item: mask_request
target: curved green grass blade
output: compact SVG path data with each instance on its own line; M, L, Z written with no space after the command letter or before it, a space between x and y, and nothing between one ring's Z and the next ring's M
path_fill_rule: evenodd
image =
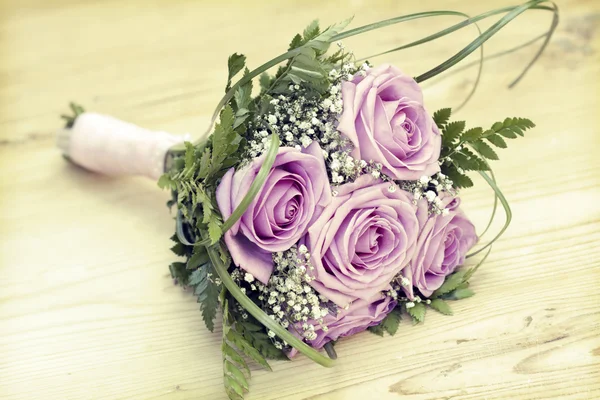
M244 294L232 279L219 255L219 252L213 247L209 247L207 250L212 263L220 278L227 289L243 308L253 316L267 328L274 332L280 338L285 341L312 360L325 367L332 367L335 361L325 356L306 344L301 340L294 336L286 329L269 317L263 310Z
M240 203L229 218L224 223L221 228L223 233L224 233L234 225L241 217L255 198L263 186L266 180L277 155L280 143L278 135L272 133L271 137L269 150L267 152L263 163L258 173L254 179L248 191Z
M465 58L504 27L506 25L518 16L527 10L536 7L534 8L540 9L539 4L550 1L548 0L533 0L516 7L515 7L503 17L489 28L481 35L456 54L441 64L414 79L418 82L422 82L437 75L453 66ZM555 8L547 7L541 8L556 12ZM497 13L496 10L489 13Z
M457 13L467 20L448 28L426 37L399 47L380 53L357 60L357 61L361 61L387 54L423 44L444 36L469 25L474 24L480 36L482 33L480 26L469 15L462 13ZM465 106L474 95L479 85L483 70L484 52L484 48L481 44L480 49L479 66L476 78L474 84L466 98L458 106L454 107L454 111L457 112ZM456 15L453 11L451 15ZM436 14L439 15L446 15L444 14Z
M492 211L490 218L486 227L479 237L481 239L489 229L493 222L497 209L498 201L498 197L494 192L494 203ZM497 185L497 180L496 182L495 175L491 167L486 158L482 156L480 152L475 148L470 146L469 148L473 151L480 156L481 160L483 160L486 166L488 167L492 181Z
M479 268L485 261L489 255L492 249L492 246L489 246L488 250L481 260L479 261L475 267L469 269L466 273L463 279L465 282L469 280Z
M559 20L558 7L555 3L552 3L553 17L552 23L547 35L544 41L537 52L532 59L517 78L509 85L509 89L510 88L514 87L526 74L539 58L542 54L546 48L552 36L558 25Z
M481 248L476 251L471 253L466 256L468 258L473 256L481 252L492 245L506 230L510 224L512 217L512 212L508 203L505 197L494 181L483 171L477 171L484 179L493 190L501 203L504 209L506 216L506 220L504 225L500 231L491 241Z

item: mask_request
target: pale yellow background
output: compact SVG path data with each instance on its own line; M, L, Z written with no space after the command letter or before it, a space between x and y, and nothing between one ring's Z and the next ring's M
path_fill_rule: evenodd
M213 335L205 330L194 297L173 286L166 267L174 258L167 249L174 224L164 204L168 196L144 179L111 179L91 174L64 163L54 145L54 133L61 124L57 117L72 99L95 111L111 114L150 128L200 134L223 91L227 55L244 51L253 67L284 51L292 36L317 16L325 25L355 15L353 26L405 13L439 9L458 9L472 14L514 3L510 1L240 1L233 2L165 1L1 0L0 6L0 399L223 399L219 326ZM597 0L559 0L562 23L546 54L521 84L511 91L505 87L533 55L534 46L487 64L478 94L457 117L484 126L507 116L527 116L539 126L500 153L501 161L494 164L498 179L514 210L514 222L472 282L477 296L454 304L454 318L429 312L424 325L414 327L404 320L396 337L382 339L367 333L339 342L337 367L327 370L300 356L295 362L275 362L273 374L254 368L249 399L575 399L600 399L600 203L598 103L600 4ZM414 22L345 43L360 56L398 45L459 21L450 17ZM446 59L473 38L475 29L468 29L450 38L387 58L414 76ZM428 109L458 105L471 86L475 70L469 70L424 84ZM488 55L518 44L545 31L551 14L534 11L514 22L487 46ZM479 180L476 188L463 192L464 206L480 228L485 223L493 197Z

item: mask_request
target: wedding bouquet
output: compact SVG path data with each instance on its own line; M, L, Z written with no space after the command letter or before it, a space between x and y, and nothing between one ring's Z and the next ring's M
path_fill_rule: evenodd
M396 333L402 314L408 314L415 323L423 322L427 309L452 315L449 302L474 295L468 283L498 237L503 233L511 219L510 206L497 186L488 160L498 159L495 149L507 147L506 139L515 139L535 125L527 118L507 118L486 128L467 127L464 121L451 121L451 109L442 109L432 114L427 111L419 83L443 72L466 57L527 8L553 11L554 20L536 57L543 51L557 23L557 7L540 0L488 12L472 18L461 13L446 11L416 13L344 31L348 21L321 30L316 21L293 38L288 51L252 71L245 69L245 56L234 54L229 58L226 94L217 106L208 138L195 142L163 132L153 132L101 115L85 112L77 105L58 141L68 159L87 168L107 174L142 174L158 179L159 186L172 192L168 206L177 208L173 252L184 258L169 265L175 282L195 292L208 330L213 331L218 308L222 314L223 337L222 344L224 385L230 399L242 398L249 388L248 358L270 370L267 359L288 359L300 352L324 366L332 366L336 356L334 345L338 339L367 330L379 335ZM345 48L339 41L350 37L409 20L442 15L458 15L467 19L435 34L392 50L396 51L430 41L502 12L504 16L448 61L415 78L388 64L374 65ZM474 185L466 171L477 171L495 192L493 215L483 233L479 234L460 206L459 189ZM492 240L472 251L491 225L499 201L506 213L506 224ZM487 249L486 254L476 266L463 267L466 259ZM253 87L253 78L260 76L260 89ZM274 76L266 71L278 65ZM337 43L336 51L329 51L331 43ZM241 72L243 76L234 84L233 79Z

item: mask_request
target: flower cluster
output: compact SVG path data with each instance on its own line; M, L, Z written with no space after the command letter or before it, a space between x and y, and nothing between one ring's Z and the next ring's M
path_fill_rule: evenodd
M297 84L289 85L287 95L279 95L269 101L270 108L250 130L247 158L254 159L266 151L268 146L267 137L273 133L278 135L284 146L291 147L301 150L316 142L321 146L329 175L332 184L341 184L354 179L375 163L353 158L350 154L354 147L351 141L337 130L338 120L343 110L342 89L342 84L356 75L363 76L370 67L366 63L357 68L354 63L344 62L338 69L332 68L328 75L329 89L324 95L317 97L306 88Z
M414 80L391 66L370 67L343 63L340 69L332 69L328 75L329 90L320 96L299 84L290 84L288 93L271 98L268 111L253 123L249 133L247 151L249 162L227 171L217 190L217 202L224 218L228 217L246 194L263 161L268 135L277 134L282 143L265 183L240 220L225 235L224 239L233 261L240 269L236 276L252 292L263 310L277 323L316 348L321 348L329 341L358 332L381 322L400 303L408 310L427 299L464 260L466 253L477 241L474 227L459 209L452 181L440 171L441 133L423 106L421 90ZM267 331L277 348L286 348L287 343L276 338L274 332Z

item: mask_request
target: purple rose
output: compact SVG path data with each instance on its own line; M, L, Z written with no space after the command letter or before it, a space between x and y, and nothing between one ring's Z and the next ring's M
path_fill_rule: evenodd
M311 223L320 216L322 210L331 202L331 192L322 152L317 142L313 142L310 146L302 150L286 147L280 148L270 172L262 188L241 218L224 236L225 242L235 264L253 275L266 285L273 270L272 253L287 250L303 236ZM264 160L263 155L239 171L229 170L222 179L216 191L216 199L223 218L227 219L243 199L260 169Z
M432 118L424 109L421 89L414 79L404 74L394 66L382 65L368 71L365 76L357 75L350 81L343 82L342 89L343 111L339 118L338 130L353 142L355 148L351 154L354 158L381 163L385 174L399 180L414 180L424 175L430 176L439 171L438 159L441 151L441 136Z
M388 286L393 277L405 267L412 257L416 244L419 228L416 212L416 206L412 204L412 195L395 187L390 191L390 184L376 180L370 175L362 175L355 182L342 185L338 188L338 194L324 210L321 215L309 228L301 243L307 246L310 256L311 268L307 271L311 277L309 284L318 292L342 307L357 299L368 300Z
M443 284L446 276L454 272L456 268L464 263L466 254L478 241L474 225L469 221L464 213L459 209L460 199L448 195L441 200L449 211L447 215L427 215L427 200L423 199L419 201L419 210L417 214L420 226L420 231L416 251L411 261L402 273L413 284L404 288L408 298L414 298L413 286L417 288L424 296L428 297Z
M304 339L312 347L318 349L322 348L326 343L343 337L350 336L363 331L370 327L378 324L397 306L397 301L382 293L378 293L368 300L359 299L352 303L347 310L341 309L339 314L335 315L329 314L323 318L323 325L315 320L308 321L308 323L313 325L316 336L313 340L308 340L301 336L302 328L301 323L297 323L294 328L290 328L290 332L299 338ZM297 354L297 349L292 349L288 355L292 357ZM324 325L328 328L326 330L322 329Z

